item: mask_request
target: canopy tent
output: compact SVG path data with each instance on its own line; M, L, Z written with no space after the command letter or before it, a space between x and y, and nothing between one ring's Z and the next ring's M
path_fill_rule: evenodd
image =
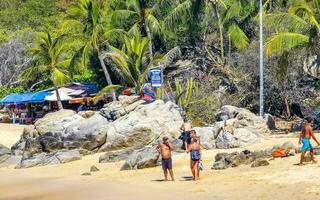
M67 101L71 99L73 98L71 97L65 93L60 91L59 89L59 94L61 101ZM57 96L55 91L52 91L50 96L46 96L45 99L47 101L57 101Z
M17 104L26 103L22 100L28 96L32 94L33 93L16 93L9 95L4 98L0 101L0 104L4 105Z
M25 97L23 98L22 102L25 103L40 103L44 102L46 97L52 95L52 93L51 92L41 91L39 91L41 92L31 93Z

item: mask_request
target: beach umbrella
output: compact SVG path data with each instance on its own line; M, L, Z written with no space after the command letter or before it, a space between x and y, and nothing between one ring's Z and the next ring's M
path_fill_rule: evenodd
M7 96L0 101L0 104L5 105L15 104L19 104L24 103L23 100L23 99L32 94L33 93L13 93L15 94L11 94Z
M45 100L48 101L57 101L57 99L56 92L51 92L51 95L45 97ZM59 92L60 97L61 101L67 101L71 99L73 98L71 97L65 93L63 92Z
M38 92L32 93L23 98L22 102L23 101L25 103L40 103L44 102L46 97L52 95L52 93L50 92L45 91L42 91Z

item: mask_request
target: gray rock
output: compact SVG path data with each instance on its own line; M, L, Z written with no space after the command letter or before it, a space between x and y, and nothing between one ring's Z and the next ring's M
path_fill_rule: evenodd
M53 155L44 153L40 153L35 155L34 155L31 157L26 158L22 158L21 162L15 167L18 168L28 168L38 166L42 166L52 164L58 164L60 163L58 159Z
M275 121L273 116L269 114L265 114L264 117L265 122L269 129L271 130L275 130L276 128L276 126Z
M240 147L240 144L232 134L228 132L222 131L221 131L215 141L215 144L216 148L222 149L235 148Z
M192 128L197 132L197 134L200 138L201 144L204 149L212 149L216 147L215 143L214 132L213 133L214 129L213 127L196 127Z
M1 155L0 158L0 164L4 162L12 156L9 154L3 154L5 155Z
M164 102L159 100L152 103L138 106L134 111L120 118L115 121L108 124L102 132L107 133L107 137L106 142L99 150L99 152L112 151L134 146L141 144L144 145L148 145L159 138L162 135L170 135L175 138L180 134L180 127L183 121L183 120L179 112L179 108L171 102L164 103Z
M92 167L91 165L90 172L95 172L100 171L97 167L93 165Z
M35 139L29 138L25 141L25 147L23 153L23 157L26 158L32 157L35 154L37 154L42 152L42 147L39 141Z
M99 157L99 163L118 162L116 161L126 160L133 151L144 148L144 146L142 145L138 145L136 146L122 150L117 151L113 152L108 152L104 154Z
M11 150L7 147L1 144L0 145L0 157L4 155L10 155L11 154Z
M80 175L85 176L91 176L92 174L88 172L84 172L86 173L83 173Z
M295 149L295 148L294 144L290 141L285 142L284 144L282 144L280 148L283 149L288 149L286 150L294 149Z
M79 115L86 119L90 118L91 117L97 113L91 110L86 110L88 111L81 111L77 114Z
M121 168L121 170L125 170L140 169L154 167L160 165L160 157L158 152L157 152L155 147L146 147L145 149L139 150L134 151L128 158L124 164Z
M257 167L265 166L269 165L269 162L266 160L256 160L252 163L251 167L254 167L252 168Z
M47 134L42 135L36 139L39 141L39 142L41 146L43 151L48 152L52 152L63 148L63 142L56 138L50 135L52 134L48 133L45 133Z
M76 115L75 111L63 109L56 112L51 113L47 114L44 118L39 119L35 124L36 129L40 135L42 135L46 133L50 133L57 134L55 133L61 134L63 133L65 128L71 123L75 121L83 119L80 115Z
M0 168L5 167L11 166L13 165L15 166L21 162L22 156L16 156L4 155L4 156L0 158L0 159L2 158L3 159L1 163L0 161Z
M19 142L21 141L18 142L11 147L12 154L15 155L23 155L23 154L25 147L26 142L24 141Z
M60 162L61 163L66 163L78 160L81 160L82 158L80 152L79 154L79 150L72 150L66 151L68 150L64 150L57 152L55 155L55 156Z

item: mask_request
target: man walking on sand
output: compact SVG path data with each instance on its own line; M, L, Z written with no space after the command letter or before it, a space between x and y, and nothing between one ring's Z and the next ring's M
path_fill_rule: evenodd
M312 127L312 118L310 117L307 118L307 123L302 129L299 139L299 144L303 143L302 144L302 150L301 159L299 165L303 165L303 163L305 159L305 155L307 151L310 151L311 159L312 162L315 163L317 162L314 159L314 153L313 148L310 141L311 138L316 142L319 147L320 144L316 138L315 138Z
M172 181L174 181L173 171L172 168L172 164L171 151L173 150L173 146L172 143L169 142L167 137L163 137L163 141L157 146L157 150L160 154L162 158L162 169L163 167L165 181L168 181L168 171L169 171L171 178Z
M191 120L189 120L185 119L184 122L180 128L180 130L182 130L183 131L180 137L179 137L182 141L182 147L180 147L184 150L187 150L187 146L191 143L191 135L192 125Z

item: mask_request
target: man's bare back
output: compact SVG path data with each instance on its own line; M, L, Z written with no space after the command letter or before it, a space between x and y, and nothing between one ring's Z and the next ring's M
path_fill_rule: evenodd
M192 127L191 122L187 122L183 123L183 125L181 126L181 130L186 131L191 131L192 129Z

